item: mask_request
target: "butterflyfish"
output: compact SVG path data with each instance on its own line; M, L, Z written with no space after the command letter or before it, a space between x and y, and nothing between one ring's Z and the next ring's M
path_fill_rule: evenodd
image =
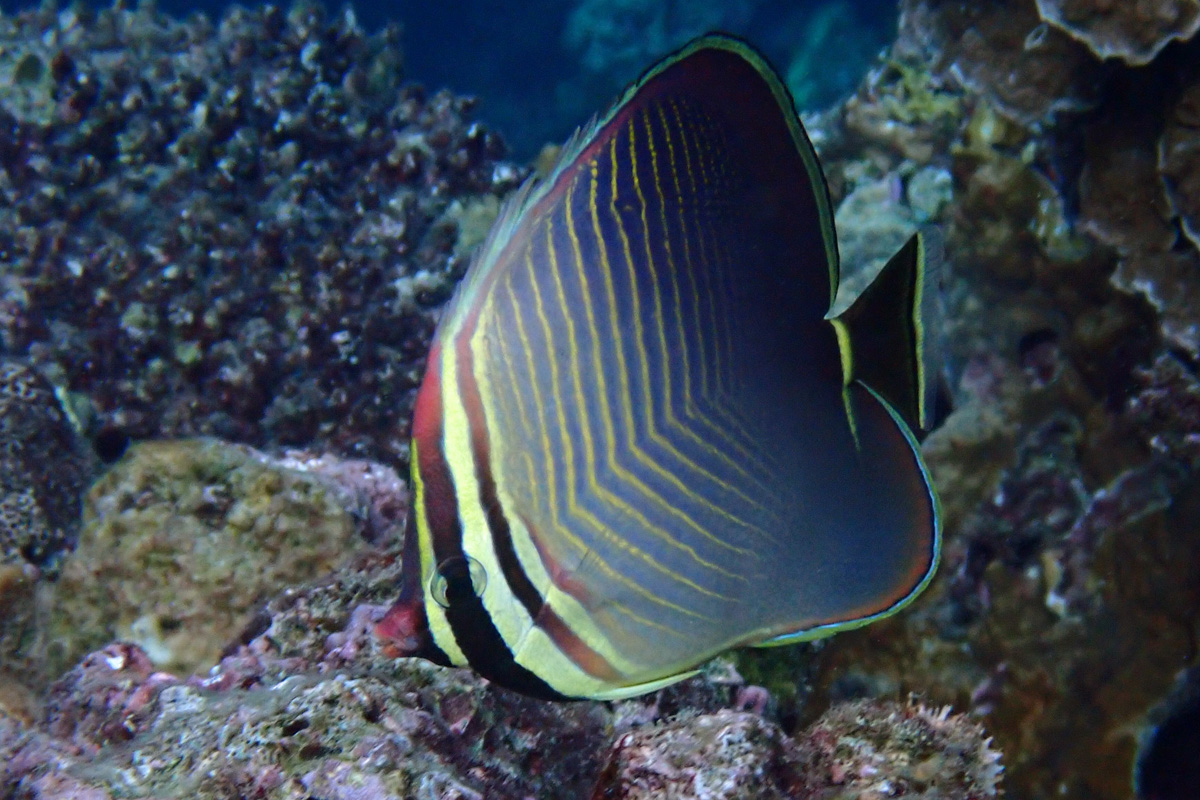
M652 691L693 674L705 661L731 648L808 640L869 623L902 609L929 583L939 557L939 505L914 434L930 421L932 245L918 232L843 312L830 316L838 288L839 262L830 197L816 154L778 73L748 44L722 34L697 39L648 70L609 111L575 134L551 173L520 188L503 211L440 319L415 405L411 445L412 497L397 600L375 629L392 653L472 668L495 683L537 697L615 699Z

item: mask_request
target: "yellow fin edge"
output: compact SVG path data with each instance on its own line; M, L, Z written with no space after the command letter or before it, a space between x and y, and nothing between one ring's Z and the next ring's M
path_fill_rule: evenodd
M630 686L619 687L589 694L589 698L597 700L619 700L646 694L661 689L698 674L701 671L697 669L671 676Z

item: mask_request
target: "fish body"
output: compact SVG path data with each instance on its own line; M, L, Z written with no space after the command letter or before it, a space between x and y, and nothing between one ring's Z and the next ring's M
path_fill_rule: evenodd
M412 501L398 600L375 630L395 652L473 668L498 684L538 697L611 699L651 691L693 673L701 663L729 648L813 639L885 616L907 604L931 580L941 537L937 499L911 430L927 424L929 257L922 236L914 237L844 313L827 318L838 289L838 257L831 205L820 166L786 89L766 61L742 41L712 34L695 41L649 70L608 113L575 135L546 179L525 185L508 203L446 310L432 344L413 416Z

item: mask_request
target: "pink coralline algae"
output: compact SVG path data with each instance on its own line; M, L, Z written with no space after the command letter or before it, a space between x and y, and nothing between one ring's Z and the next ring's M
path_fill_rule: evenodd
M160 690L180 682L175 676L157 671L145 653L134 645L114 644L87 656L50 690L46 708L46 724L49 733L59 740L69 742L85 752L94 753L108 743L129 741L153 718Z
M305 789L327 797L560 797L581 797L599 768L608 735L609 713L600 705L539 703L491 688L470 673L443 669L417 661L385 659L372 650L347 654L323 667L320 614L330 590L353 593L367 586L349 579L287 599L265 631L229 654L210 675L184 679L158 671L137 646L117 643L90 655L52 686L38 725L15 727L0 713L0 755L7 756L0 792L47 798L39 782L87 775L78 782L101 798L133 790L138 796L223 798L228 796L289 797ZM301 640L288 634L296 621L318 636Z
M818 800L835 797L865 800L982 800L999 797L1003 766L981 726L965 716L898 703L859 702L837 705L793 739L782 734L778 728L756 715L729 710L677 719L661 725L625 734L615 742L591 800L774 800Z
M165 796L286 798L305 791L346 798L591 798L595 800L770 800L821 800L832 797L981 800L999 796L1000 760L980 726L966 717L910 704L861 702L837 706L793 738L759 714L710 707L690 708L613 736L614 710L600 703L553 704L535 701L492 687L466 671L444 670L416 660L389 661L370 653L325 675L304 667L305 656L284 656L262 636L223 661L214 673L238 676L233 682L187 680L159 672L135 646L116 644L88 656L51 689L41 725L23 726L0 714L0 754L8 765L0 777L0 790L23 797L50 798L62 786L81 797Z

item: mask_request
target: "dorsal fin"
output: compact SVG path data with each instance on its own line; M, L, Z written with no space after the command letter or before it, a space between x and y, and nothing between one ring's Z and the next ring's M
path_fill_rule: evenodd
M712 49L727 51L741 56L753 67L768 86L785 115L789 131L808 178L813 194L813 203L824 246L829 286L829 304L835 301L839 280L839 263L832 207L826 182L816 152L801 123L790 93L764 58L747 42L725 33L711 32L694 40L648 69L603 113L595 115L585 124L577 128L560 150L554 165L544 177L533 174L505 201L495 222L484 242L477 250L470 269L444 312L444 318L452 317L458 310L469 305L511 239L516 225L525 221L533 209L551 193L565 173L579 161L581 154L596 142L617 114L627 107L649 83L669 69L699 52Z
M831 320L837 330L845 384L860 380L894 409L913 431L927 429L932 424L935 380L939 356L935 338L929 334L935 314L935 301L941 261L941 234L932 227L914 234L843 313Z

